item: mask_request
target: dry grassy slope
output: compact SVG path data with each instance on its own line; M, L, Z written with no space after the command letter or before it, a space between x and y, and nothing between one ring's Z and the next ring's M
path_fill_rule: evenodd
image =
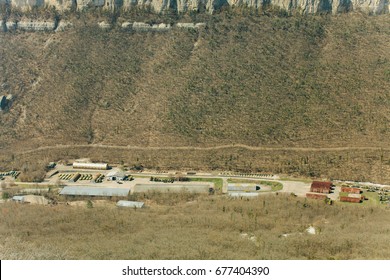
M137 210L100 207L96 203L91 210L85 206L74 208L63 205L49 207L4 203L0 205L0 237L4 240L0 244L0 258L5 259L348 259L390 259L390 218L388 210L378 207L351 205L336 203L331 208L322 201L307 200L286 195L264 196L249 200L234 199L223 197L192 197L183 193L175 195L147 194L141 197L150 208ZM311 225L315 226L318 235L308 235L305 231ZM284 238L282 234L291 234Z
M3 147L12 145L18 150L44 145L80 143L101 143L123 145L177 146L186 145L209 146L218 144L241 143L250 145L319 147L334 146L388 146L390 137L390 33L388 16L341 15L336 17L237 17L225 13L209 18L208 29L199 32L173 30L168 33L126 33L119 30L100 31L89 22L84 26L75 18L77 29L61 33L0 33L0 83L7 85L1 89L3 93L12 93L16 98L9 112L0 114L0 143Z

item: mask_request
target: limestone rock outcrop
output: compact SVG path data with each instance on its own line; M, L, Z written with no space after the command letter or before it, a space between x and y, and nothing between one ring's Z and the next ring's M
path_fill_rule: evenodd
M102 29L109 29L113 26L112 25L104 21L103 21L99 23L98 22L98 26Z
M28 31L52 31L56 28L56 24L55 21L44 21L22 20L24 21L19 21L17 24L17 28L21 30Z
M177 22L176 27L186 29L192 29L201 28L206 26L206 23L178 23Z
M72 26L73 28L73 24L71 22L62 20L58 23L58 25L55 31L57 32L64 31L71 28Z
M91 7L102 7L112 10L116 8L131 9L134 7L143 8L148 7L157 13L169 10L174 10L178 12L185 12L193 10L204 11L211 13L225 6L246 6L255 8L259 8L269 4L289 11L296 10L306 14L329 13L338 13L354 11L361 11L370 14L388 14L390 10L389 0L0 0L0 4L8 3L13 6L25 10L29 9L34 6L41 7L54 7L60 11L68 10L73 7L82 10Z
M136 31L167 31L171 29L171 25L162 23L160 24L155 24L151 25L146 23L140 22L134 22L132 25L132 29ZM129 25L122 25L123 28L129 28Z

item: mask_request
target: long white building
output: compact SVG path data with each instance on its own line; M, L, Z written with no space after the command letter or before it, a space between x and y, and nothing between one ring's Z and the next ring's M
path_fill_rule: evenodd
M108 168L108 164L106 163L92 163L78 162L74 162L73 164L73 168L76 169L92 169L107 170Z

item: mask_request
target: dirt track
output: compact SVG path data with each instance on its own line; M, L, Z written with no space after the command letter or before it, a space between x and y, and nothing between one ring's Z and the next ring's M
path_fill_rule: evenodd
M82 144L78 145L67 145L45 146L34 149L23 151L18 154L24 154L33 153L37 151L56 149L79 148L99 148L112 149L135 150L207 150L213 150L235 148L241 148L249 150L260 151L336 151L359 150L363 151L366 150L390 150L390 147L328 147L324 148L310 147L266 147L252 146L241 144L222 145L218 146L206 147L198 147L186 146L176 147L172 146L156 147L127 146L95 144Z

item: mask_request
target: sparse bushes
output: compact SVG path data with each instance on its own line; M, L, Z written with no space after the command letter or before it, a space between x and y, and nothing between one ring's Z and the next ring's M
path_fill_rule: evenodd
M224 197L197 196L189 199L190 194L173 194L147 193L137 195L134 200L145 200L151 206L136 212L132 209L72 207L59 205L51 207L5 203L0 205L0 237L8 237L0 253L1 259L28 259L45 258L59 259L58 252L62 252L61 258L72 259L259 259L390 259L390 218L386 210L376 207L371 212L363 207L346 206L336 202L332 207L320 201L310 201L284 194L265 196L252 199L239 199ZM305 230L312 225L316 230L317 234L309 235ZM31 252L39 252L43 245L46 249L43 254ZM170 204L171 199L177 199L177 204ZM108 234L111 238L102 238ZM189 235L192 242L188 242Z
M241 150L234 148L215 150L170 150L163 147L185 146L208 147L238 143L261 147L327 147L366 146L385 147L389 145L388 115L389 101L387 82L390 68L386 42L389 36L388 17L381 16L362 18L356 15L279 17L226 15L222 13L209 17L196 14L196 19L208 21L207 28L194 34L174 29L164 34L123 33L115 29L109 32L102 32L90 26L97 21L93 16L74 20L74 30L59 34L62 42L49 40L42 59L42 41L47 39L47 34L10 34L0 33L0 37L8 36L1 47L4 53L0 58L9 93L15 96L15 108L3 113L0 143L4 148L0 158L3 165L12 165L19 170L27 157L32 163L45 157L70 158L87 155L97 159L114 162L125 161L138 170L144 167L240 170L250 171L260 167L270 172L310 176L329 176L348 179L360 177L383 182L389 180L387 173L388 166L356 150L348 151L310 152L293 152L280 150L269 152ZM123 149L91 147L59 147L23 155L16 154L35 147L88 143L120 145ZM24 107L28 113L24 125L19 125ZM301 156L309 156L311 160L307 165L300 160ZM10 159L5 150L13 151L16 159ZM387 163L390 155L386 152L382 162ZM24 62L15 65L15 57ZM347 30L350 34L346 39L342 36ZM380 153L372 149L370 156ZM337 154L342 154L345 158L338 160ZM126 149L134 146L146 149ZM32 84L36 85L36 91L32 91ZM328 155L336 159L327 161ZM162 147L155 150L147 147Z
M89 209L93 208L93 202L91 200L87 200L86 205L87 208Z
M7 192L3 191L2 194L2 199L4 199L5 200L10 198L10 194Z
M38 164L24 163L21 170L21 174L19 176L20 181L25 182L42 182L46 174L46 166L41 166Z

